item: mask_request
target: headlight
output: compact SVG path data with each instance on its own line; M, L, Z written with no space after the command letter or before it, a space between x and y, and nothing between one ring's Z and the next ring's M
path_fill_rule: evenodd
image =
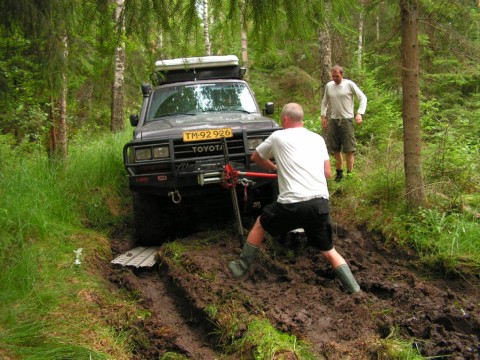
M169 149L168 145L164 146L155 145L150 147L138 147L133 150L135 155L135 161L146 161L150 160L168 158L169 156Z
M152 159L152 151L150 147L146 148L136 148L135 151L135 160L138 161L143 161Z
M264 140L263 138L249 138L248 141L249 149L251 150L255 150L257 146L261 144Z
M153 157L156 158L165 158L169 157L169 147L167 146L154 146L153 149Z

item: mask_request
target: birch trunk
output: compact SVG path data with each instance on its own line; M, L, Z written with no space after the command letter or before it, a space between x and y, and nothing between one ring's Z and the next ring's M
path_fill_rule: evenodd
M124 117L124 82L125 60L125 44L123 38L125 34L125 29L124 6L125 0L115 0L116 7L114 14L114 18L117 28L117 34L119 35L118 42L115 52L114 77L112 89L111 122L111 131L116 132L124 130L125 126Z
M248 48L247 25L247 21L245 17L245 1L241 0L240 4L241 10L241 47L242 65L246 68L247 72L246 73L248 77L249 71L249 65Z
M57 147L56 152L59 157L63 159L67 157L68 152L67 137L68 132L67 115L67 94L68 96L67 77L66 70L63 71L62 78L62 84L61 95L59 103L59 115L57 127ZM68 48L67 39L65 36L64 41L65 48L64 49L64 56L66 60L68 53Z
M209 33L209 22L208 5L208 0L203 0L203 19L204 35L204 39L206 55L211 55L211 45Z
M363 43L364 27L364 20L363 3L362 6L362 10L360 11L359 18L359 29L358 44L357 65L359 70L363 69L362 68L363 62L363 53L364 47Z
M66 159L68 152L67 138L68 133L67 118L67 98L68 92L66 66L65 66L61 76L61 89L60 98L56 100L52 97L51 106L50 117L52 125L50 129L49 152L49 156L61 159ZM68 58L68 36L65 34L62 40L63 50L63 58L64 64L67 64Z

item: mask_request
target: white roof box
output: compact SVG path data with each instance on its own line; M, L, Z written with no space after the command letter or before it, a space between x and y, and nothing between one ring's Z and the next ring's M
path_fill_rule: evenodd
M206 56L202 57L182 58L173 59L165 60L159 60L155 62L155 71L161 71L184 70L193 69L210 68L214 68L232 66L238 66L238 60L237 56L233 55L226 55L224 56Z

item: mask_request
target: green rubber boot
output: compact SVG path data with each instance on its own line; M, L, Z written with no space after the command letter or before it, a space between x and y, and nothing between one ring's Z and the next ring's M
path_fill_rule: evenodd
M248 270L251 265L254 261L258 250L258 247L252 245L246 242L241 252L240 256L238 260L229 262L228 266L233 276L238 279L244 275Z
M335 271L336 274L345 288L346 288L349 293L356 293L361 291L360 287L356 281L348 265L347 264L343 264L336 268Z

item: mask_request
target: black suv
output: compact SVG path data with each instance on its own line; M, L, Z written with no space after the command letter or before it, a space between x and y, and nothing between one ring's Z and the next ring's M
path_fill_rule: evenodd
M202 211L207 204L231 204L229 191L222 187L224 180L225 162L227 158L234 169L243 172L266 173L263 169L250 162L250 157L256 147L274 131L280 129L274 120L263 115L272 115L274 110L273 103L267 103L263 111L259 108L252 91L243 78L246 69L239 67L237 56L211 56L157 61L151 77L152 84L142 84L143 103L140 115L130 115L130 123L135 127L133 139L124 146L123 154L125 167L128 173L129 185L134 195L134 218L137 243L143 245L160 244L169 238L173 227L183 227ZM277 192L276 179L259 177L251 179L241 179L243 186L235 186L244 212L260 208L275 199ZM227 152L222 148L226 140Z

